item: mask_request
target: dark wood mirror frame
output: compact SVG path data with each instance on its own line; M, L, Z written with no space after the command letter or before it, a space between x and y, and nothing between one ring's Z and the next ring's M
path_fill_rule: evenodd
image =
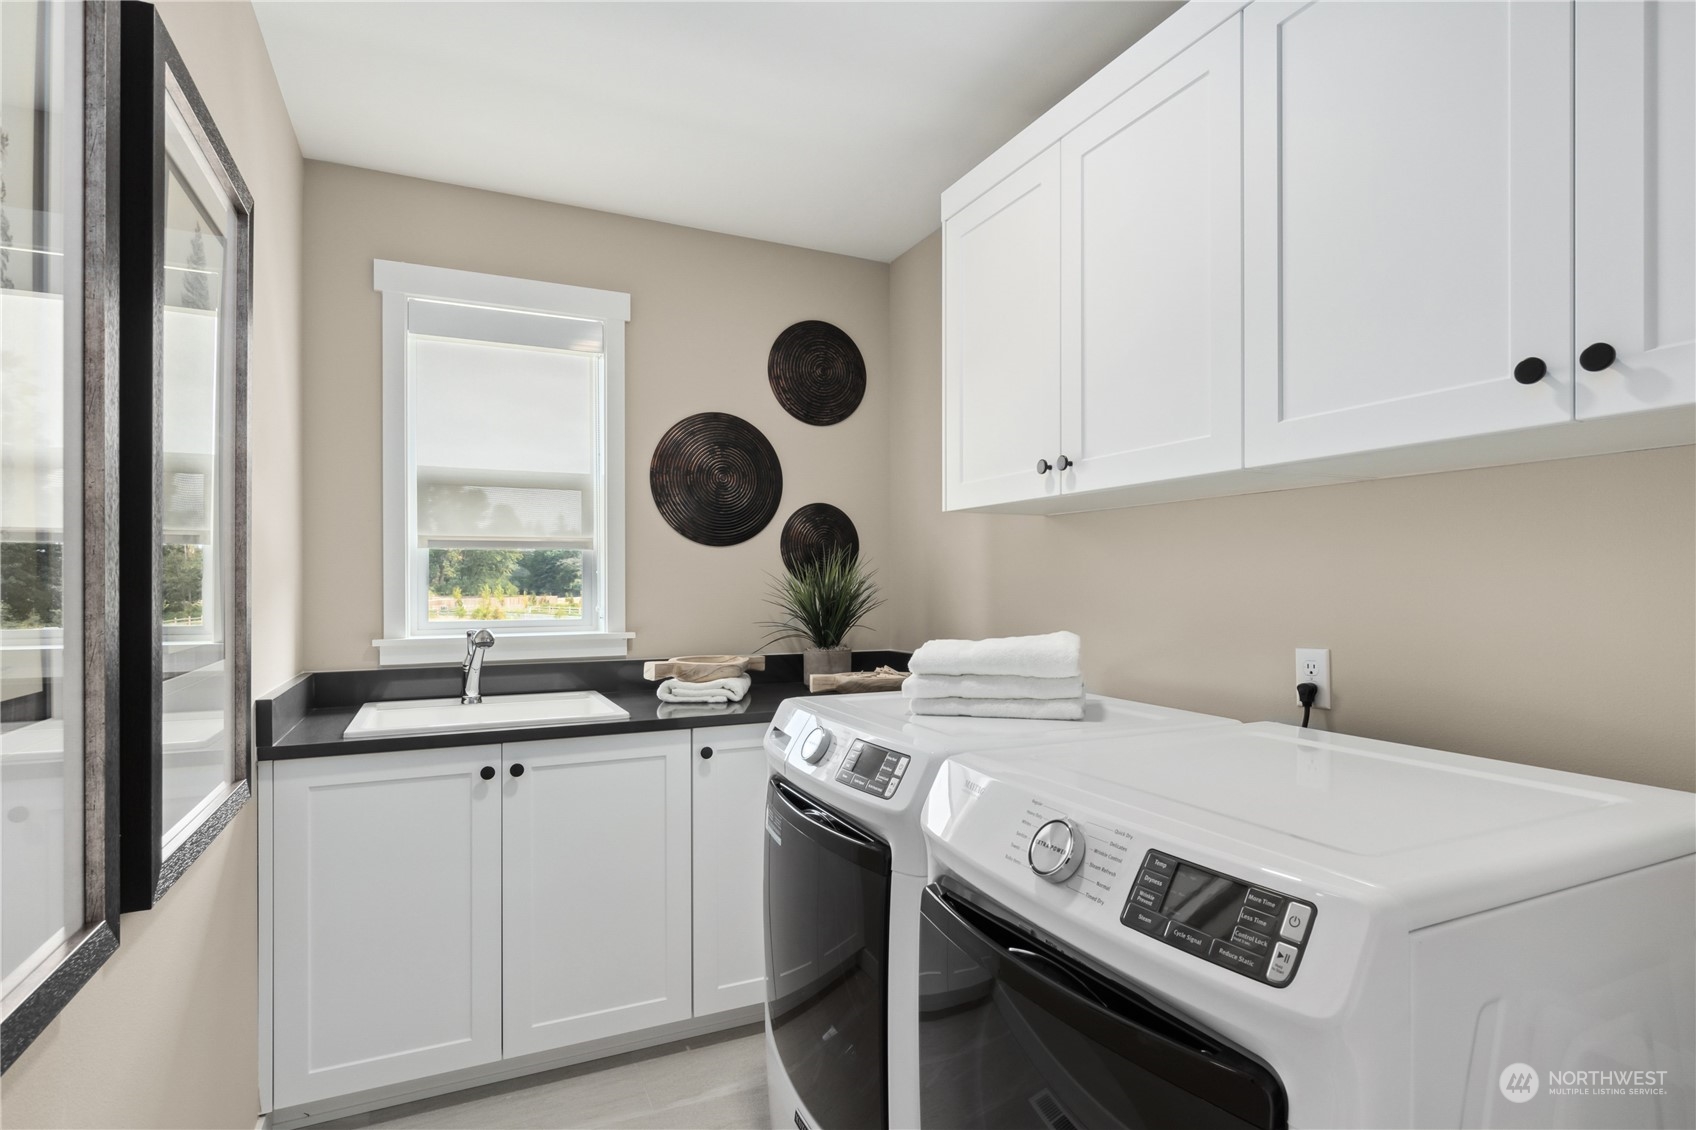
M152 907L243 807L250 796L251 714L248 546L247 366L251 308L252 198L217 127L155 9L140 0L123 0L121 16L121 213L120 217L121 427L120 580L123 617L120 624L121 690L121 904L125 913ZM223 637L231 758L229 790L170 853L164 853L163 723L164 643L160 612L163 592L164 339L167 99L174 103L210 173L233 206L226 267L233 278L227 332L232 335L223 405L217 421L219 457L218 516L228 534L221 550L228 601Z
M83 79L82 338L83 443L82 448L82 632L83 926L6 995L4 1017L0 1024L0 1072L8 1069L117 949L119 925L118 722L118 541L119 469L117 461L119 430L117 238L119 15L116 3L91 0L81 6Z

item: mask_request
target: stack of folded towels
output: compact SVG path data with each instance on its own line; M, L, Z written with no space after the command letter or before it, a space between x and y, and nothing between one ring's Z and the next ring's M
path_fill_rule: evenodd
M662 702L697 704L723 704L740 701L749 691L752 679L745 674L699 682L688 682L678 678L669 678L660 683L657 689L657 696Z
M922 715L1069 720L1081 720L1084 712L1084 690L1081 677L1079 636L1069 631L1044 635L981 640L932 640L913 653L909 666L912 673L901 688L913 714Z

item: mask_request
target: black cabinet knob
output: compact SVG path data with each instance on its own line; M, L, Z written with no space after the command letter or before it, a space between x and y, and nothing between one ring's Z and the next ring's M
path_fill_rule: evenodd
M1038 459L1036 466L1036 471L1039 475L1046 474L1051 468L1051 464L1045 459Z
M1058 456L1055 466L1058 471L1064 471L1074 464L1064 453Z
M699 756L704 760L709 760L713 757L714 751L712 747L708 746L703 746L700 750Z
M1542 359L1537 357L1528 357L1517 364L1513 370L1515 381L1525 385L1531 385L1537 383L1547 375L1548 367Z
M1590 372L1601 372L1612 366L1617 358L1616 350L1609 343L1597 342L1586 347L1580 354L1579 360L1582 368Z
M520 777L524 774L525 770L522 763L514 763L509 770L511 776L515 778Z
M493 766L484 766L480 771L480 778L486 781L493 779L497 773Z

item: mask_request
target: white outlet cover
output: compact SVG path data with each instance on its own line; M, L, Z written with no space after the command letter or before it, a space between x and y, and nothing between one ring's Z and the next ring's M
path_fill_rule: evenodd
M1320 689L1313 705L1318 709L1329 709L1331 705L1330 659L1328 649L1297 648L1295 652L1297 684L1309 681L1317 683Z

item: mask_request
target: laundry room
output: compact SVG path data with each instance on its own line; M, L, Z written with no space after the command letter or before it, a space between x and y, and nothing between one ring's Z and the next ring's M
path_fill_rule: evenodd
M0 70L0 1127L746 1129L1696 1128L1696 0L2 0Z

